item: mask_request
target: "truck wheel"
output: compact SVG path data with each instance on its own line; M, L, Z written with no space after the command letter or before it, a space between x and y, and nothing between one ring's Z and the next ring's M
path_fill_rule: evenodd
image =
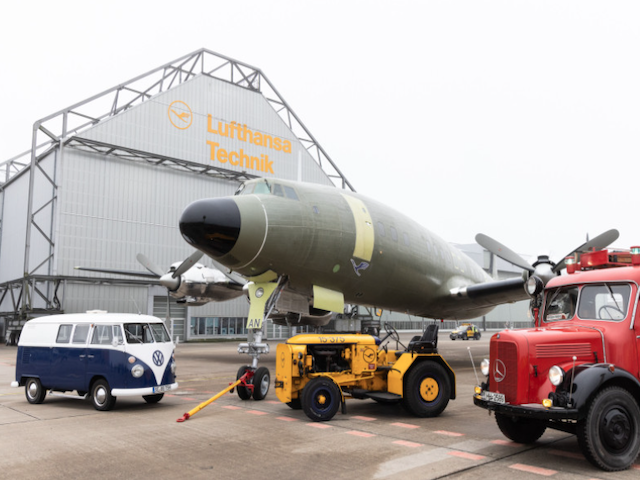
M107 411L112 409L116 402L116 398L111 394L111 390L107 381L103 379L95 381L91 389L91 397L94 408L100 411Z
M406 409L413 414L419 417L433 417L437 416L445 409L448 404L451 392L451 387L448 375L442 366L432 361L423 361L416 365L405 378L404 393L402 402Z
M606 471L616 471L626 469L634 462L640 450L640 409L633 396L625 389L613 386L605 389L596 395L589 408L586 419L579 422L577 434L580 447L583 454L592 464Z
M316 377L308 382L304 388L302 394L302 407L306 415L313 421L329 421L337 412L341 403L341 393L339 388L332 380L321 377Z
M25 395L28 402L32 404L40 404L43 402L46 395L46 390L42 386L40 380L37 378L28 378L25 385Z
M242 400L248 400L251 396L251 391L247 387L239 386L238 385L237 390L238 397ZM241 366L237 373L236 380L240 379L250 367L248 366Z
M253 398L258 401L262 400L266 397L269 390L270 384L270 374L268 368L264 367L259 367L256 371L252 379L252 382L254 386L253 393Z
M516 417L512 417L507 415L496 413L495 415L496 421L502 433L508 438L516 443L527 444L533 443L540 438L546 429L546 425L542 422L528 418Z

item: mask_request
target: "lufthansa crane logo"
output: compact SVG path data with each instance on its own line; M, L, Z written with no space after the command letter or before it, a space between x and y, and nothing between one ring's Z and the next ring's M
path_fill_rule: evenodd
M189 106L185 103L178 100L173 102L169 105L168 112L168 116L170 121L173 126L179 129L184 130L188 129L191 125L193 120L193 114Z
M156 350L153 354L153 358L152 356L153 361L156 366L162 366L164 362L164 356L162 352L158 350Z
M493 376L495 381L499 383L503 381L506 377L507 369L506 370L506 365L499 359L495 361L493 371Z

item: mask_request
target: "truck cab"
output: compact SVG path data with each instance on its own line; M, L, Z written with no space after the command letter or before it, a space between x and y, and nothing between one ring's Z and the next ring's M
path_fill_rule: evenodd
M490 358L483 361L481 368L487 380L476 388L474 402L477 406L495 412L497 423L504 435L518 443L534 443L548 427L576 434L582 452L591 463L604 470L611 471L626 469L635 461L640 449L640 312L638 308L640 277L640 247L631 251L599 251L582 254L579 263L567 262L567 274L554 278L546 285L534 328L518 330L504 330L494 335L490 342Z

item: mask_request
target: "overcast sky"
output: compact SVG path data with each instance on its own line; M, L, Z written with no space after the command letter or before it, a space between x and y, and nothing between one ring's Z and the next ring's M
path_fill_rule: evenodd
M640 1L544 1L242 1L37 1L4 4L0 31L2 115L0 119L0 163L30 148L32 125L37 120L202 47L260 68L359 192L377 198L402 211L452 243L472 243L477 232L488 234L519 252L534 255L545 251L558 260L586 239L614 227L622 234L615 246L626 247L640 243L640 189L634 175L640 166Z

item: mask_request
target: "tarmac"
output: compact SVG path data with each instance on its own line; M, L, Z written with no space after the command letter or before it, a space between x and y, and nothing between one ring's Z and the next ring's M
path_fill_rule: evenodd
M590 465L580 452L575 436L549 429L534 445L513 444L500 433L493 416L473 405L472 397L476 379L469 354L477 365L488 356L490 332L484 332L481 341L451 341L445 331L440 333L439 350L457 374L457 397L438 418L416 418L398 405L381 405L371 400L348 400L346 414L339 413L329 422L311 422L304 413L279 402L273 390L276 342L270 342L271 353L261 358L261 364L270 368L273 383L265 401L243 401L235 394L226 394L182 424L177 422L185 413L227 387L247 358L236 353L237 343L182 343L176 349L179 389L155 405L147 405L142 398L119 398L113 411L97 412L89 402L74 396L48 396L41 405L28 404L22 388L9 387L15 375L16 347L0 346L0 479L36 476L40 479L77 478L163 478L252 479L259 478L304 479L312 478L357 479L530 479L549 477L556 479L637 479L640 475L640 458L629 471L606 473ZM410 333L400 335L406 344Z

